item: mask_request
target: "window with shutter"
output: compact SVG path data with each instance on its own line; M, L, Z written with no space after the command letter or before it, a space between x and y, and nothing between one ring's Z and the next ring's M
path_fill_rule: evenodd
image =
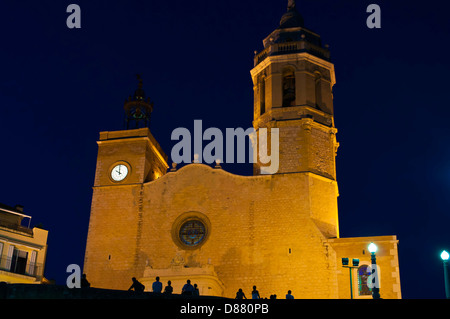
M12 261L14 250L14 246L10 244L7 255L5 268L9 271L11 269Z
M34 251L34 249L31 253L29 265L28 274L32 276L34 276L36 273L36 263L37 251Z

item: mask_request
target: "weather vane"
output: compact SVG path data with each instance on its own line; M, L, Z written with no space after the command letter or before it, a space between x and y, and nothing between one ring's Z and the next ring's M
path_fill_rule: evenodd
M293 9L297 8L296 7L296 3L295 0L289 0L288 3L288 10Z
M141 74L137 73L136 75L138 82L139 80L138 87L141 88L142 88L142 81Z

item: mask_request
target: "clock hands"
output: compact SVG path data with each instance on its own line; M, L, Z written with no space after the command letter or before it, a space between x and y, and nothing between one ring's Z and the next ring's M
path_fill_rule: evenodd
M128 170L127 166L120 164L118 165L116 165L111 172L112 176L112 177L114 180L115 181L120 181L124 179L128 174Z
M121 165L118 166L118 172L116 169L116 172L120 175L122 175L120 171L121 169Z

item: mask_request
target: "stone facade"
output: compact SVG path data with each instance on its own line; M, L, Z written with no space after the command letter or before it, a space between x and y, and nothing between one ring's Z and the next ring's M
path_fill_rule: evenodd
M190 279L200 285L201 293L232 297L240 287L249 291L255 284L262 295L267 296L274 293L281 296L289 289L295 292L297 298L345 298L349 289L347 273L340 265L340 257L360 258L361 262L371 262L366 246L371 242L376 242L381 248L378 257L381 262L384 290L391 299L399 297L399 271L395 236L345 239L336 237L337 229L337 186L335 182L314 173L307 173L246 176L233 175L221 169L199 164L190 164L176 171L169 172L155 181L139 184L125 184L94 187L85 269L93 286L114 289L127 289L133 277L137 277L149 288L157 275L163 280L179 281L173 287L181 292L181 282ZM202 246L194 250L182 245L175 239L179 234L175 231L182 221L193 216L206 224L208 235ZM209 281L204 285L201 276L208 267L213 269Z

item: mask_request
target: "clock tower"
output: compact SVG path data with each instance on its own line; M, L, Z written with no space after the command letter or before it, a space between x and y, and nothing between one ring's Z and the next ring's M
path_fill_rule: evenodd
M153 106L149 98L145 99L145 93L142 87L142 79L138 76L139 84L133 96L131 96L126 100L124 105L126 130L101 132L98 144L98 153L96 173L94 186L122 185L127 184L145 183L156 179L165 174L168 168L167 161L167 157L149 130L150 116Z
M140 232L143 209L142 200L144 183L154 181L166 174L168 166L167 161L167 156L149 130L150 114L153 109L153 105L145 95L142 85L142 80L138 76L139 84L133 96L129 97L124 103L125 117L125 130L100 132L97 161L86 250L84 272L99 281L105 280L112 283L111 272L113 268L117 275L126 269L133 268L139 261L138 253L141 239ZM119 279L118 285L127 285L130 278L124 275L122 283Z

